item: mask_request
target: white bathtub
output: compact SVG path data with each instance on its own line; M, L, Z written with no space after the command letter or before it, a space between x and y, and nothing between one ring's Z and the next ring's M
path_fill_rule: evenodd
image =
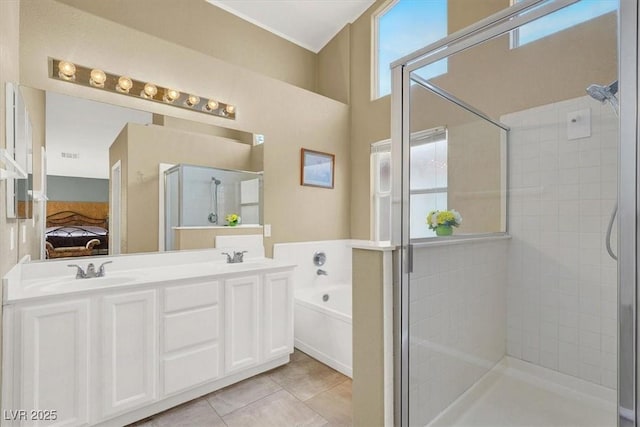
M352 376L352 290L350 284L343 284L299 289L295 292L295 306L294 325L295 347L344 374L350 377Z

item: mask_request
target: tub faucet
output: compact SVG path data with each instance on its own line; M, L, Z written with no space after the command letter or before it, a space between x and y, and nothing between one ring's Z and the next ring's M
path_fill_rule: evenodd
M71 264L67 267L73 267L77 268L76 279L81 279L101 277L105 277L105 270L104 266L114 261L108 261L101 264L97 271L93 263L89 263L85 272L81 266L76 264Z
M326 276L328 275L327 271L326 271L322 269L318 269L316 274L319 276L322 275Z
M249 251L237 251L239 252L234 251L232 256L228 253L225 252L221 254L227 256L227 263L242 263L243 261L243 255Z

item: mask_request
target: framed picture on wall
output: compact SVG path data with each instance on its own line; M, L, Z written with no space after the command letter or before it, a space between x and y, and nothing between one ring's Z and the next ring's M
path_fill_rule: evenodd
M334 187L334 177L335 155L301 148L301 185L333 189Z

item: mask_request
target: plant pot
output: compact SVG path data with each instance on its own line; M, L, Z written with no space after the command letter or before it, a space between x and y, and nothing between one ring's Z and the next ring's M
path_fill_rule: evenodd
M453 227L448 225L438 225L435 230L437 236L451 236L453 233Z
M230 222L229 221L228 226L233 227L238 225L238 222L236 221L234 222Z

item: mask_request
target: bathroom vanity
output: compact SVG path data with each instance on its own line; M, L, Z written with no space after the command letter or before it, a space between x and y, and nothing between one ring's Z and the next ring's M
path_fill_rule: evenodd
M227 264L219 249L168 253L74 259L81 265L111 261L103 278L75 279L76 270L68 267L68 260L18 264L3 278L3 426L42 425L78 426L89 425L122 426L288 362L293 349L293 293L291 275L294 266L265 258L247 258L244 263Z

